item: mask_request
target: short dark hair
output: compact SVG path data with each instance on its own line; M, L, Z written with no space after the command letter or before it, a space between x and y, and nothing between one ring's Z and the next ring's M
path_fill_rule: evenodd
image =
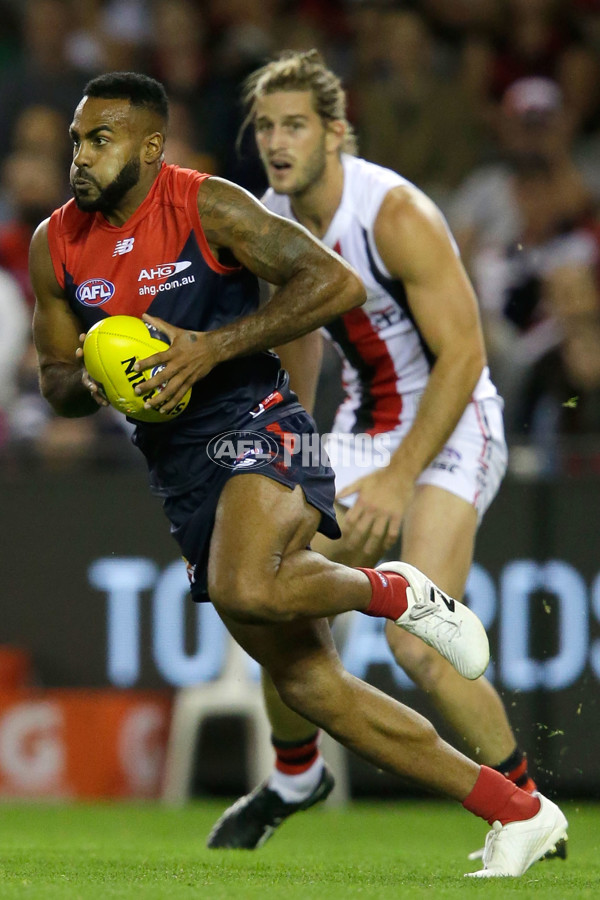
M112 72L95 77L86 84L83 92L84 96L107 99L127 99L133 106L146 108L157 114L167 123L169 115L169 103L165 89L161 82L144 74L133 72Z

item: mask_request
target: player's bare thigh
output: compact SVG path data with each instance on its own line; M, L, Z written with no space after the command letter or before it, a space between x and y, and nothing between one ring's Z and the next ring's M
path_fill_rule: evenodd
M478 520L477 510L464 499L440 487L425 484L417 487L403 521L402 534L402 559L426 573L442 590L459 600L463 599L465 585L472 563Z
M320 512L308 503L301 488L297 487L293 490L265 476L257 474L241 474L229 479L222 492L217 509L215 523L211 540L208 569L209 596L213 599L225 596L237 596L262 589L267 590L270 582L276 577L281 561L286 554L305 548L310 544L320 521Z
M424 572L444 591L458 600L463 601L466 582L472 562L478 521L477 510L464 499L442 488L431 485L417 486L403 522L401 559ZM428 658L440 663L438 655L415 637L395 627L386 626L386 634L394 655L410 672L414 666L424 666Z

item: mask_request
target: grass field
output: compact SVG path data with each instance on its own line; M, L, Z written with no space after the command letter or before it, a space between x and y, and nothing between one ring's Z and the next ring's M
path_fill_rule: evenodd
M314 900L342 900L347 897L374 898L419 898L514 897L591 900L600 897L600 804L561 803L570 821L570 860L538 863L521 879L479 880L464 879L462 874L477 867L466 859L467 852L481 845L487 826L454 805L430 801L383 803L355 803L344 810L314 809L290 819L263 849L256 851L209 851L204 847L205 835L226 803L196 802L178 811L157 805L3 805L0 809L0 898L171 898L204 896L216 899L310 898Z

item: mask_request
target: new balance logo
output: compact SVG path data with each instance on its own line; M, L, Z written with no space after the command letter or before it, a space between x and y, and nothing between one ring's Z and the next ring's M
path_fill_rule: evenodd
M437 593L443 602L450 612L455 612L455 602L452 598L448 597L438 590ZM430 598L432 603L435 603L435 589L432 587L430 591Z
M117 242L112 256L114 257L126 254L132 251L134 244L134 238L125 238Z

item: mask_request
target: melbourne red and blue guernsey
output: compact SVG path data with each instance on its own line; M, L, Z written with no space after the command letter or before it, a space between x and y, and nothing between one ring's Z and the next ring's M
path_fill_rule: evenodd
M199 186L208 175L164 163L149 193L134 215L122 227L109 224L101 213L80 212L73 199L54 212L49 221L48 240L55 273L70 306L86 332L100 318L120 314L140 317L147 312L185 330L211 331L256 310L260 301L258 279L232 258L232 265L224 265L211 253L196 204ZM157 424L136 423L135 442L149 459L154 489L163 494L186 490L195 480L190 461L182 465L179 452L174 454L171 470L168 456L174 451L193 446L195 440L248 424L251 410L279 389L283 400L290 395L283 387L278 356L267 351L221 363L206 377L194 385L189 406L175 421Z

